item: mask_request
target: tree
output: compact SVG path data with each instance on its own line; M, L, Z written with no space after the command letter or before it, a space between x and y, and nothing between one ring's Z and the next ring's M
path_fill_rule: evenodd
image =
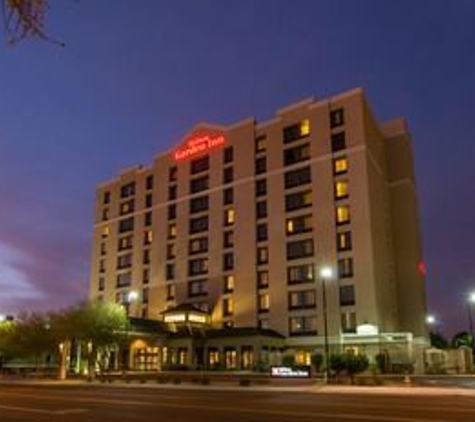
M350 378L352 383L354 383L354 379L356 374L363 372L367 369L369 365L369 361L367 356L362 354L355 355L355 354L346 352L348 353L344 353L332 354L330 357L330 367L336 374L338 378L342 373L346 373Z
M445 337L441 334L437 332L430 332L430 340L431 346L440 349L446 349L448 346L448 342Z
M452 339L452 347L456 348L465 347L472 348L473 346L473 338L472 334L469 333L464 331L465 332L460 332L455 335Z
M312 364L316 372L320 372L324 359L324 357L322 353L316 352L312 354L311 358Z

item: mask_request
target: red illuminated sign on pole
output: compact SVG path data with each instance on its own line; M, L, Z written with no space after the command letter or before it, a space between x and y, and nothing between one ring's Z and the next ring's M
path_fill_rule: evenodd
M212 136L206 135L190 139L184 146L180 147L175 151L174 156L175 160L180 160L188 158L196 155L200 153L221 145L225 144L225 139L223 135Z

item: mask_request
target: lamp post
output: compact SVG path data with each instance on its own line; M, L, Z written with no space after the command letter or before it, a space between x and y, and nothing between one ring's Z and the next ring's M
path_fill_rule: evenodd
M326 281L331 279L333 276L333 272L332 268L328 267L322 267L320 270L320 276L322 283L322 293L323 305L324 327L324 342L325 358L325 362L324 381L326 385L328 383L329 373L329 352L328 331L327 312L326 289Z
M474 329L473 325L472 308L473 304L475 304L475 292L471 292L469 295L467 303L468 314L469 324L469 330L471 337L472 349L474 346Z
M137 292L133 290L127 293L126 300L125 304L126 308L126 314L128 318L130 313L130 308L131 304L137 300L139 296Z

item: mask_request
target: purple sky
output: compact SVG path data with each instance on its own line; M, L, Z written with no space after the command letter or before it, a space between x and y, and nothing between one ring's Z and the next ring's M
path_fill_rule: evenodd
M265 120L278 108L308 96L323 97L358 86L364 87L380 120L402 115L407 117L414 136L418 185L428 276L427 283L430 309L444 321L444 330L466 329L467 319L464 296L475 284L475 3L469 0L439 1L320 1L314 0L158 1L154 0L74 1L53 0L48 32L66 43L65 50L46 43L27 41L10 50L0 42L0 313L29 309L55 308L79 301L86 293L91 240L94 185L132 164L150 164L152 155L175 144L199 120L226 124L252 115Z

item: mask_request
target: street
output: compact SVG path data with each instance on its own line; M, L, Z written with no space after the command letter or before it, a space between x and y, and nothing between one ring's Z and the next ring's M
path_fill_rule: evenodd
M406 394L388 395L381 393L362 394L309 391L290 392L280 391L255 391L242 388L235 391L225 391L206 389L171 388L99 386L82 385L70 386L40 386L0 385L0 422L20 421L57 422L101 421L128 422L138 421L183 422L194 421L198 422L271 421L374 421L405 422L470 421L475 419L475 396L458 396L450 394L434 395L411 394L411 389Z

